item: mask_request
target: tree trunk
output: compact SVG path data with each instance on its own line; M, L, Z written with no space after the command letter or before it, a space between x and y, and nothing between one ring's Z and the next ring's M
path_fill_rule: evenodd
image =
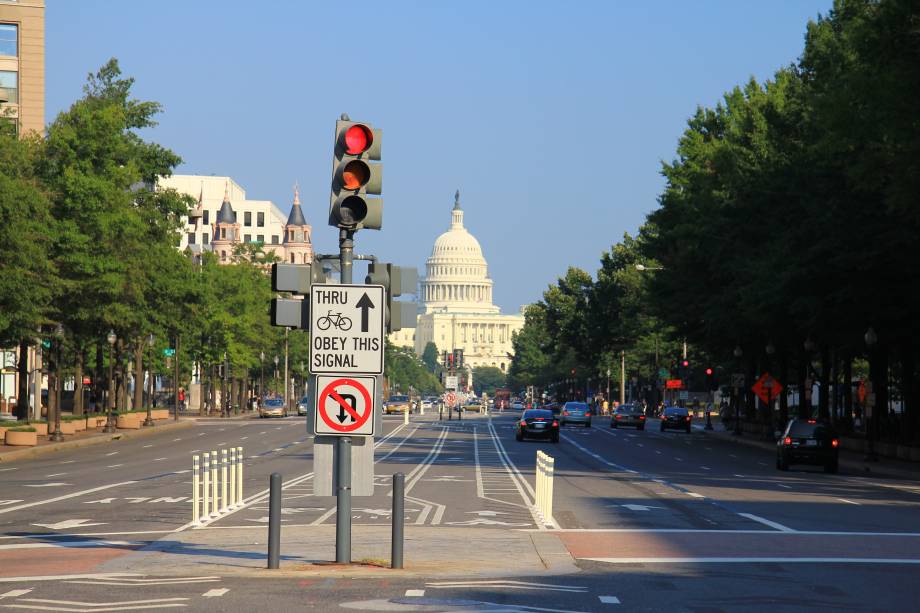
M247 407L249 398L249 385L248 387L249 380L248 376L241 379L241 384L240 403L241 411L245 411Z
M83 390L83 377L84 361L85 357L82 348L77 347L75 353L74 386L74 392L73 415L84 415Z
M144 345L143 340L140 338L136 340L134 354L134 409L138 409L143 408L144 377L143 362Z
M16 416L18 420L26 420L29 416L29 358L29 350L30 346L28 340L22 339L19 344L18 377L18 385L16 411Z
M48 367L48 384L47 403L46 407L47 411L46 416L49 426L48 430L51 434L54 430L54 417L57 406L56 399L57 401L57 361L56 357L50 357L54 355L53 349L48 352L49 359L47 363Z
M93 377L94 403L94 412L99 413L105 411L105 408L102 404L103 394L107 385L105 383L107 375L105 369L103 346L101 342L96 344L95 357L95 364Z
M831 354L829 344L822 344L821 349L821 366L819 406L819 417L824 420L829 420L829 400L830 378L830 368Z
M231 412L234 406L234 405L239 406L239 394L240 388L239 381L236 377L231 380L231 388L232 390L230 398L231 398L230 406Z

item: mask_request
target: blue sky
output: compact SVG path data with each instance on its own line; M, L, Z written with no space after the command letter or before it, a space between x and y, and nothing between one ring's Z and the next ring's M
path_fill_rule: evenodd
M661 161L673 159L677 141L696 105L714 106L724 92L752 77L763 80L800 55L807 21L830 9L831 0L588 2L282 2L186 1L132 2L49 0L46 16L47 122L80 96L85 77L114 55L125 73L136 78L135 96L164 104L159 126L145 135L183 156L179 173L231 175L253 199L271 199L287 212L293 183L299 180L306 216L313 225L316 251L335 251L337 231L326 225L334 122L342 112L383 129L384 229L357 234L357 251L422 270L435 237L448 227L454 191L459 187L468 227L481 241L495 284L495 301L507 312L534 300L571 264L595 273L601 253L640 225L662 191Z

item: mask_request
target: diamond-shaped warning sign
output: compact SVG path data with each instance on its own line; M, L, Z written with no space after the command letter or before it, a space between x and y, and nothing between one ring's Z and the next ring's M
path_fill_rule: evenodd
M769 374L765 372L760 376L751 389L765 404L770 404L771 401L777 398L784 388L781 383Z

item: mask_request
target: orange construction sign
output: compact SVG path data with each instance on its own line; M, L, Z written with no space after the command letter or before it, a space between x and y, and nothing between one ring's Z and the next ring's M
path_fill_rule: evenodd
M777 380L768 373L763 373L751 388L754 393L762 400L764 404L769 404L773 399L777 398L784 388Z

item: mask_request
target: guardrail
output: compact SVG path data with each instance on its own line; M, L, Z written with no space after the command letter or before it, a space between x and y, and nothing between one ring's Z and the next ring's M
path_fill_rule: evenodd
M243 501L243 447L235 447L227 450L204 452L202 456L194 455L192 473L192 520L196 526L237 508Z
M536 462L535 505L538 512L542 517L544 524L553 524L553 488L554 466L554 458L553 458L539 449L536 454Z

